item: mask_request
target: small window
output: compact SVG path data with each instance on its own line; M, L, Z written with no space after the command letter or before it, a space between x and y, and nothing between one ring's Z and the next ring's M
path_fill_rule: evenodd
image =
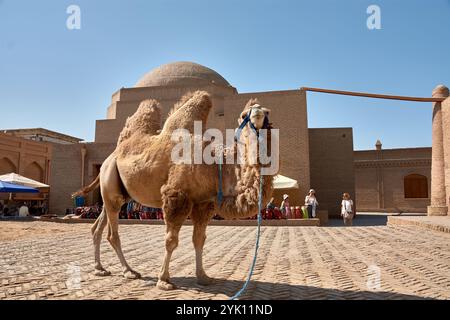
M404 177L404 194L405 198L428 198L428 186L427 177L419 174L411 174Z

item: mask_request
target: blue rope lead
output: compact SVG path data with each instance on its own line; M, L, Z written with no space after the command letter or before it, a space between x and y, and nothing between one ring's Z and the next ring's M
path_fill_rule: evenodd
M218 192L217 196L219 208L221 205L223 200L222 181L222 161L223 151L219 156L218 162L219 174L218 188Z
M258 204L258 219L257 234L255 248L254 256L251 267L249 272L248 277L242 288L234 295L230 298L230 300L234 300L241 296L243 294L247 287L250 282L251 278L253 274L256 263L259 245L260 235L260 230L262 222L262 217L261 213L262 207L263 177L260 173L260 186Z

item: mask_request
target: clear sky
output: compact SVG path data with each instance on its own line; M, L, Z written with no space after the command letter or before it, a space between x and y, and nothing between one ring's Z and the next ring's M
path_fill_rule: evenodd
M94 141L95 119L104 119L113 92L122 87L131 87L146 72L162 64L175 61L194 61L216 70L241 92L248 92L293 89L306 86L413 96L431 96L432 89L438 84L450 85L450 0L410 0L406 1L358 0L299 1L259 0L201 0L180 1L164 0L143 1L44 0L40 1L0 0L0 128L42 127ZM353 127L355 149L372 149L378 138L385 148L431 146L431 104L368 99L313 93L308 93L308 119L310 127ZM73 3L81 8L81 30L68 30L66 9ZM381 10L381 30L367 29L367 6L377 4Z

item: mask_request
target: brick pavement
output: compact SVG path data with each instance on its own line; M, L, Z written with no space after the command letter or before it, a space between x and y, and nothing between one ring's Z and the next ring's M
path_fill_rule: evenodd
M207 287L197 285L195 281L193 247L191 242L192 226L184 226L180 234L180 245L172 257L171 276L178 289L166 292L155 289L155 283L164 250L163 246L164 226L152 225L120 225L124 253L131 266L143 274L143 280L127 280L122 277L118 259L105 239L102 244L102 254L104 266L113 272L112 276L103 278L92 275L93 251L88 224L79 224L65 232L0 242L0 299L227 299L241 287L245 279L252 259L255 237L255 228L243 226L235 227L213 226L208 228L204 257L204 265L208 275L217 279L215 284ZM427 298L450 299L450 234L408 226L390 227L382 226L346 227L262 227L261 247L253 279L242 299L408 299ZM367 286L369 267L374 265L381 271L380 289L370 290Z

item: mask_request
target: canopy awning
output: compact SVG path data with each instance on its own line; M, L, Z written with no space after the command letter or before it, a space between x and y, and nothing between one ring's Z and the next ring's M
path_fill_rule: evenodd
M298 189L299 187L297 180L296 180L279 174L275 176L274 179L273 183L274 189Z
M0 180L6 182L18 185L30 187L35 188L49 188L50 186L46 184L42 183L15 173L8 173L10 174L0 175Z
M10 183L3 181L0 180L0 192L5 193L39 193L39 190L38 190L34 188L15 184Z

